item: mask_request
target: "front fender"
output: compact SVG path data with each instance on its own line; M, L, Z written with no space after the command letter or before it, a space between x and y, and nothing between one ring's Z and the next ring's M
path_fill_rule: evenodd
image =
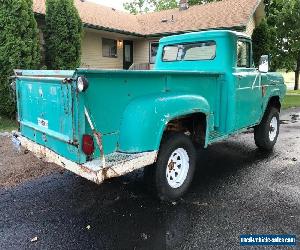
M176 118L193 113L202 113L209 114L210 108L206 99L201 96L191 94L167 92L153 95L143 96L135 99L129 103L124 112L120 128L119 151L132 153L150 151L159 149L161 138L168 122Z
M269 102L272 97L279 97L279 100L282 106L283 99L285 96L287 89L286 85L282 84L275 86L274 87L270 89L269 93L268 93L266 98L267 98L263 105L263 110L265 111Z

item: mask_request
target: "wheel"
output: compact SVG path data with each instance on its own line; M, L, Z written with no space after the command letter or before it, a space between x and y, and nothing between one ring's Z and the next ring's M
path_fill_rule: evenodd
M266 112L262 119L261 123L254 128L254 137L256 145L261 149L268 151L272 150L277 140L279 132L280 121L279 120L279 112L276 108L272 107L266 111Z
M145 176L148 183L155 192L158 197L162 200L170 201L175 200L182 196L188 189L192 181L195 169L196 154L194 145L190 138L183 134L171 134L173 135L166 136L161 145L156 163L145 170Z

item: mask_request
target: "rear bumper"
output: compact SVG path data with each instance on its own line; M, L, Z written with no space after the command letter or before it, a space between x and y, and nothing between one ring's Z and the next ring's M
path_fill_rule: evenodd
M84 164L78 164L63 157L51 150L28 139L20 135L15 134L14 139L19 141L22 147L30 151L39 158L46 162L54 163L60 166L73 172L74 173L98 184L102 183L106 179L117 177L126 174L140 168L153 164L156 160L157 155L157 151L146 152L134 154L116 153L110 154L105 157L105 167L102 166L102 162L99 158Z

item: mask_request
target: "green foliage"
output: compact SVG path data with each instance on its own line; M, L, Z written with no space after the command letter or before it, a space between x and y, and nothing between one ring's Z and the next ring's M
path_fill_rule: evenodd
M14 119L10 119L5 117L1 117L0 115L0 132L10 132L14 130L17 130L18 126L17 121Z
M264 0L266 6L267 22L260 25L256 28L253 34L254 50L254 58L256 65L259 56L264 53L268 53L271 54L271 70L274 71L281 68L284 68L288 71L295 71L295 89L299 88L300 57L300 0Z
M253 57L255 66L258 66L261 55L267 54L270 55L270 48L271 36L269 28L267 23L264 19L255 29L252 35L253 49Z
M277 25L278 27L278 33L279 37L282 41L283 49L287 55L289 55L288 59L285 62L286 69L291 70L296 70L296 63L300 58L300 0L296 0L294 1L287 1L282 11L281 17Z
M153 0L151 1L155 7L155 11L159 11L164 10L177 8L178 4L176 0L167 0L169 1L163 0Z
M300 59L300 0L272 0L270 6L270 11L268 21L273 30L274 35L276 38L273 44L273 49L277 54L278 59L277 61L280 68L284 68L288 71L295 71L295 89L299 88Z
M46 62L48 69L73 69L80 66L81 59L81 54L82 24L80 17L76 8L74 4L73 0L47 0L46 5L46 16L45 18L46 24L44 32L45 36Z
M133 0L135 1L130 1L123 4L124 9L129 11L132 14L146 13L150 11L151 7L153 7L150 2L149 0Z
M133 14L146 13L150 11L158 11L177 8L179 4L179 0L133 0L135 1L130 1L123 4L124 9L129 11L129 12ZM216 1L221 1L219 0L189 0L189 4L190 6L208 3Z
M190 6L194 5L198 5L205 4L213 2L219 1L221 0L189 0L189 5L192 5Z
M19 68L20 69L37 69L39 66L41 57L40 52L39 39L37 26L32 9L32 0L0 0L0 80L0 114L6 116L13 117L16 111L14 95L12 93L9 78L13 73L13 69Z

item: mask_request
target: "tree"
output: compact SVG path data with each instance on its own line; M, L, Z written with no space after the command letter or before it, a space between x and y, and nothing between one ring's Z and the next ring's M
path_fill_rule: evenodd
M146 13L150 11L158 11L170 9L177 8L179 3L179 0L135 0L128 2L124 3L124 9L129 11L129 12L133 14ZM189 0L189 4L190 6L208 3L216 1L221 1L219 0Z
M80 66L81 60L81 51L82 27L82 23L77 10L74 4L73 0L47 0L46 5L46 15L45 20L46 24L44 32L45 36L46 64L49 69L72 69Z
M266 54L270 56L270 70L272 71L276 71L284 66L280 57L280 51L278 48L276 30L274 27L270 27L267 22L265 18L254 30L252 35L253 49L253 56L254 64L258 67L260 59L261 56Z
M295 71L295 84L294 89L299 89L300 54L300 4L299 0L265 0L267 4L267 22L270 29L270 34L271 39L270 46L271 54L273 54L272 65L276 65L275 69L284 68L288 71Z
M205 4L213 2L222 1L220 0L189 0L189 5L192 5L190 6L194 5L198 5Z
M150 8L152 7L150 1L148 0L135 0L133 1L127 2L123 4L124 9L129 11L132 14L146 13L149 12Z
M267 23L266 20L263 20L254 30L252 35L253 49L253 55L254 63L257 67L259 64L259 63L261 55L266 54L270 54L270 40L271 42L270 35L270 31Z
M282 10L281 16L278 16L278 36L280 39L282 46L283 62L284 60L285 68L289 71L295 71L295 84L294 88L295 90L299 89L300 60L300 0L290 0L285 2L284 8Z
M283 53L283 49L282 40L279 36L279 29L278 24L279 18L283 14L281 14L284 4L284 0L265 0L266 8L266 13L267 19L266 19L269 31L269 46L271 57L271 69L272 71L276 71L285 67L284 60L285 57Z
M155 7L155 11L159 11L164 10L177 8L178 5L177 0L167 0L169 1L163 0L153 0L151 1Z
M16 110L15 103L15 99L13 96L10 85L9 76L13 75L13 69L37 69L40 65L40 58L41 58L38 32L37 25L32 8L32 0L9 0L11 1L0 0L0 80L0 114L8 116L12 118L14 115Z
M283 67L287 71L295 71L295 84L294 89L299 89L300 57L300 0L265 0L267 19L266 18L267 23L263 24L263 32L260 25L256 28L253 35L254 45L253 43L255 62L259 54L262 54L263 50L268 50L269 54L271 54L271 70L274 71ZM259 36L260 36L258 41L254 40ZM260 35L256 34L260 32Z

